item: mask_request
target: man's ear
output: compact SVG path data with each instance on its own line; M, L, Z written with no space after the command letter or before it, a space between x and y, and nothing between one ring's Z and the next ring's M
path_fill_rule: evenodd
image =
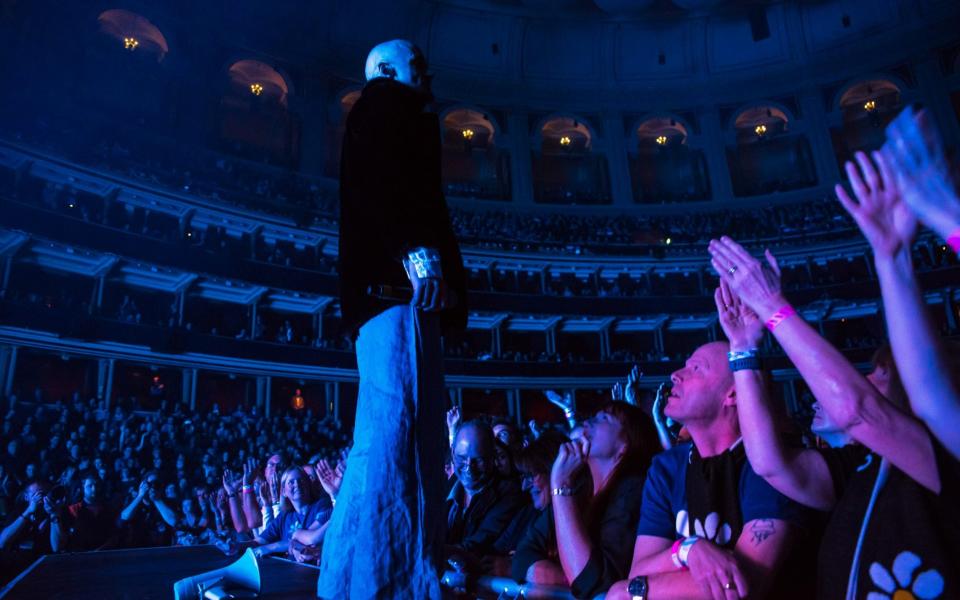
M735 407L737 403L736 398L736 389L735 385L731 385L724 396L722 407Z

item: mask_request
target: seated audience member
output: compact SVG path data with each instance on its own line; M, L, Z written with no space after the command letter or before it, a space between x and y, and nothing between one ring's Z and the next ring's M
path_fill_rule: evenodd
M500 479L497 475L495 463L495 439L489 426L479 421L470 421L460 425L455 434L452 452L456 478L447 500L447 535L446 540L448 555L461 557L470 565L471 570L476 570L476 561L494 556L504 556L514 548L498 547L502 534L526 503L517 483Z
M629 579L614 584L606 596L611 600L626 599L637 596L654 599L794 598L799 584L779 576L792 545L804 531L805 519L802 508L776 491L752 470L741 442L734 378L727 361L728 344L715 341L699 347L671 377L673 384L665 409L666 415L685 426L693 442L679 444L655 457L646 478Z
M315 499L311 496L309 479L300 467L293 466L283 471L281 475L281 502L279 514L265 528L262 533L255 535L252 541L242 542L236 547L232 546L228 549L231 553L238 548L253 547L256 556L264 556L268 554L289 552L293 535L300 530L325 531L325 526L332 512L332 507L327 497ZM318 533L318 538L310 543L317 544L322 538Z
M495 449L495 465L497 474L501 479L508 480L518 480L518 474L515 467L510 447L499 439L494 439Z
M549 483L553 500L534 524L523 549L526 554L537 541L547 546L547 556L538 559L526 569L524 579L534 583L569 586L575 598L591 598L606 591L613 583L627 575L640 510L644 470L650 459L642 436L646 433L653 439L652 432L645 432L644 424L647 420L638 408L624 402L612 401L583 423L582 438L561 445L551 468ZM542 543L552 537L553 547ZM522 562L529 560L523 555Z
M742 398L745 437L751 462L776 489L809 506L833 512L824 534L819 559L818 598L867 598L884 592L896 598L902 589L921 598L948 598L960 596L956 557L960 555L958 536L944 533L959 530L955 508L960 500L960 465L919 420L892 402L898 395L893 377L867 379L797 314L781 294L779 267L768 252L766 268L732 240L725 238L710 244L712 259L724 282L716 297L722 321L740 324L733 333L741 347L755 347L765 321L832 421L859 445L813 451L786 448L776 433L759 370L737 372L737 389ZM865 184L854 164L846 166L862 211L880 202L895 204L896 184L882 169L879 175L865 154L855 156L869 184ZM863 214L858 218L876 252L881 255L907 243L913 226L898 229L891 214L875 214L866 228ZM900 242L879 243L882 238L901 236ZM890 382L886 398L877 385ZM888 319L898 319L887 305ZM923 307L910 315L912 321Z
M117 514L115 509L106 503L101 488L103 484L98 475L91 471L81 475L80 479L83 493L81 501L68 506L65 515L69 532L69 540L67 545L70 551L87 551L115 547L118 543Z
M516 551L511 562L511 576L518 581L524 581L529 567L540 559L557 559L556 538L552 519L538 527L533 527L541 514L550 507L552 496L550 486L550 471L561 446L570 440L559 431L547 430L521 450L517 458L517 468L521 475L522 489L530 495L531 504L522 509L503 535L515 540Z
M189 546L210 543L213 539L211 527L214 517L208 512L209 506L206 502L202 492L195 497L186 496L181 502L181 514L176 526L174 544L182 546Z
M177 519L175 512L163 499L159 491L158 474L149 470L135 492L131 491L132 498L120 514L122 544L126 547L144 547L167 546L171 544L173 539L173 529L176 525Z

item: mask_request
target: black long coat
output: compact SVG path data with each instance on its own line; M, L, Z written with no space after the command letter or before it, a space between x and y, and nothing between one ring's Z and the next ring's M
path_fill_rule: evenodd
M424 112L426 98L418 91L384 77L368 82L348 116L343 140L340 173L340 212L339 267L341 308L344 332L355 337L358 329L371 318L399 302L368 297L366 289L371 285L411 286L401 263L409 250L418 247L436 248L440 252L444 279L457 298L457 304L440 315L445 331L465 328L467 315L466 280L458 244L451 227L448 211L441 184L439 120L435 114Z

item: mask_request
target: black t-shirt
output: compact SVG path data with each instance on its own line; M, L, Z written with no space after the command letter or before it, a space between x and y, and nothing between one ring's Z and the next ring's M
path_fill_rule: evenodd
M932 438L941 484L941 494L935 494L914 481L900 470L891 466L871 512L860 558L854 598L868 600L904 599L941 600L960 598L960 521L956 512L960 506L960 463ZM880 470L881 459L861 446L848 446L843 448L820 450L830 470L838 500L825 532L819 554L818 598L822 600L844 600L858 538Z

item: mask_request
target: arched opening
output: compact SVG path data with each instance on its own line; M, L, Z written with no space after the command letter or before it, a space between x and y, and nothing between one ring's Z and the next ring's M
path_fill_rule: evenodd
M581 120L569 117L555 117L545 122L540 129L541 144L539 149L534 150L532 156L535 201L539 203L554 204L607 204L611 202L608 170L605 157L593 151L593 131Z
M124 9L112 9L100 13L97 19L98 31L83 54L81 72L77 78L76 98L95 111L108 118L122 117L132 123L166 125L172 120L171 113L176 110L172 97L171 78L161 63L171 50L167 38L149 19L139 14Z
M326 177L339 178L339 167L342 150L342 142L345 131L347 117L361 95L361 89L353 89L341 94L340 98L328 113L328 122L331 126L327 128L328 132L326 142L327 149L324 170Z
M804 135L790 132L790 118L784 109L771 105L762 105L745 109L738 114L734 122L735 145L727 147L727 157L735 196L743 197L790 191L816 185L816 173L809 142Z
M234 63L227 69L227 85L220 102L221 113L220 118L219 141L224 150L239 156L285 166L295 166L298 159L299 149L299 128L297 120L287 107L290 88L286 78L270 65L257 60L245 59Z
M117 47L132 54L150 57L157 62L161 62L170 50L166 38L158 28L146 18L136 13L121 9L111 9L99 14L98 21L100 32L115 41Z
M509 154L498 147L497 129L489 115L470 108L459 108L447 112L442 121L442 169L445 191L447 195L492 200L510 200Z
M840 126L831 128L831 136L837 161L841 172L845 174L842 164L851 159L857 151L869 151L879 149L885 141L885 127L896 115L902 106L901 90L895 83L884 79L873 79L858 82L848 87L841 96L836 108L840 113Z
M687 127L675 118L666 116L645 119L636 129L636 146L629 150L629 159L634 203L656 203L701 201L709 199L709 180L705 157L702 151L690 147Z

